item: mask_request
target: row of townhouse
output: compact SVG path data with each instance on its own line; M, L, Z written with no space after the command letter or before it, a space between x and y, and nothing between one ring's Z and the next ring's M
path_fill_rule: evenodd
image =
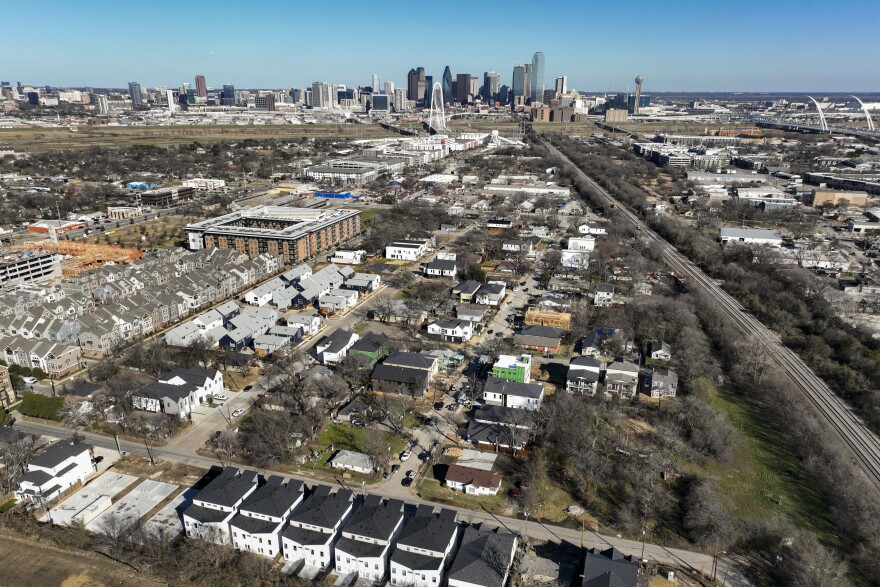
M46 340L66 344L78 343L87 356L101 356L130 341L161 329L223 299L233 296L281 269L281 258L267 253L251 259L246 255L232 251L207 250L193 251L175 249L160 252L128 265L106 267L76 276L65 277L60 284L39 290L32 288L9 294L0 299L0 335Z
M639 389L640 379L642 391L654 398L676 397L678 382L678 375L670 369L662 367L641 371L638 365L627 361L613 361L607 364L593 356L582 356L571 359L567 377L567 392L594 396L598 392L600 381L604 383L605 395L628 399L634 398Z
M472 526L461 527L453 510L442 509L436 513L431 505L410 506L399 500L370 495L357 497L348 489L317 486L309 490L301 482L274 476L264 479L254 471L228 467L195 497L191 506L182 513L187 537L205 539L271 558L279 556L286 562L305 565L300 576L313 576L333 568L339 574L378 585L388 581L395 587L439 587L445 583L453 587L499 587L505 583L517 548L514 534ZM460 535L461 543L458 552L453 554Z
M0 336L0 349L2 349L2 357L7 365L17 365L28 368L40 369L53 378L61 378L85 367L81 350L76 344L62 344L44 340L31 340L15 336Z

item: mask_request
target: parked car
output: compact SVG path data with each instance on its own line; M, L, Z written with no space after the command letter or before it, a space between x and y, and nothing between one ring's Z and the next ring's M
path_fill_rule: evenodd
M412 453L410 450L405 450L400 454L400 458L401 462L403 462L407 461L410 457Z
M232 417L238 417L242 415L245 411L246 410L242 408L238 408L232 412Z
M433 406L434 409L437 410L441 410L443 407L443 402L435 402Z
M392 464L391 470L392 474L397 472L402 467L398 464L394 464L393 466Z
M402 486L407 487L411 486L413 479L408 477L407 477L401 480L401 482Z
M224 394L217 394L213 396L213 399L217 401L227 401L229 397Z
M415 471L413 470L408 470L406 473L406 477L411 479L415 477Z
M37 378L30 376L26 376L22 378L25 383L30 384L35 384L38 382Z
M426 451L422 451L418 456L419 460L425 461L429 459L430 458L430 454Z
M249 391L253 389L253 385L248 385L244 387L243 390L245 392Z
M434 425L434 419L429 417L424 419L424 425L429 427Z

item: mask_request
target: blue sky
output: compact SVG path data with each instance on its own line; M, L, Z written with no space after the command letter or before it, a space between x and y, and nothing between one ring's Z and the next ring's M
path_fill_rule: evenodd
M721 1L713 0L529 2L423 2L261 0L256 2L154 0L148 1L45 0L39 3L8 2L0 10L6 37L0 56L0 79L40 85L122 87L129 81L176 87L202 73L211 87L232 83L241 88L303 87L315 81L369 85L372 73L402 86L409 68L422 65L437 81L448 63L454 74L464 72L480 76L490 67L501 74L502 83L510 84L513 64L530 61L533 51L544 51L546 62L545 83L551 87L557 75L569 75L569 87L597 92L631 89L636 73L645 75L644 91L875 91L880 90L880 1L852 0L845 3L810 0Z

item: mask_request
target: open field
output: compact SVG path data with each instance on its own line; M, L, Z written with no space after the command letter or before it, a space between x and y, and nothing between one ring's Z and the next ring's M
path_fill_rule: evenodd
M760 406L754 405L728 391L717 391L712 389L706 398L712 406L729 417L732 422L742 433L743 442L734 461L730 464L711 467L709 473L718 480L722 493L737 518L755 521L771 518L775 513L785 513L804 528L808 528L830 542L835 540L831 523L827 516L827 509L786 440L762 414Z
M126 567L95 554L83 551L70 552L50 545L43 541L32 540L3 528L0 532L0 559L4 562L1 582L3 586L26 585L40 585L46 587L103 587L113 585L125 585L133 587L143 587L159 585L159 583L138 576Z
M307 137L314 138L360 139L377 137L396 136L377 125L357 124L311 124L305 125L218 125L180 126L92 127L79 127L76 132L66 128L30 128L0 129L0 143L24 151L43 151L61 149L78 149L94 147L114 148L135 145L174 145L198 141L204 143L223 141L274 139L283 140Z
M185 238L180 228L196 220L180 215L163 216L160 220L150 220L132 225L126 219L106 225L105 232L95 231L89 236L89 240L96 242L139 248L166 248L179 245ZM141 240L142 235L146 237L145 241ZM115 228L118 223L120 228Z

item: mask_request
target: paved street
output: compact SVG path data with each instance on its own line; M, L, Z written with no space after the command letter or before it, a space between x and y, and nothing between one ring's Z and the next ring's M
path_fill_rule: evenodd
M494 526L499 525L517 534L526 534L533 540L544 540L565 541L578 545L581 539L581 528L572 528L529 521L527 527L524 520L456 507L449 507L457 511L461 520L474 523L486 522ZM647 543L645 547L645 559L667 564L687 567L697 572L710 573L712 561L711 555L666 547ZM152 448L154 458L205 468L221 465L220 460L194 455L179 447L166 446ZM612 545L625 553L641 556L641 542L603 535L585 529L584 546L605 548ZM402 499L414 504L432 504L405 490L398 484L381 484L368 489L371 494ZM57 437L68 436L72 431L56 426L22 420L20 416L14 427L24 432ZM735 569L731 562L721 558L718 566L719 577L726 577L726 584L737 587L751 584ZM85 431L86 440L96 446L112 450L116 449L115 439ZM133 455L148 456L144 444L120 440L121 449ZM259 469L262 474L276 474L308 482L339 486L325 481L317 481L307 476L269 470ZM408 463L420 464L415 453L412 460L400 468L418 468Z

